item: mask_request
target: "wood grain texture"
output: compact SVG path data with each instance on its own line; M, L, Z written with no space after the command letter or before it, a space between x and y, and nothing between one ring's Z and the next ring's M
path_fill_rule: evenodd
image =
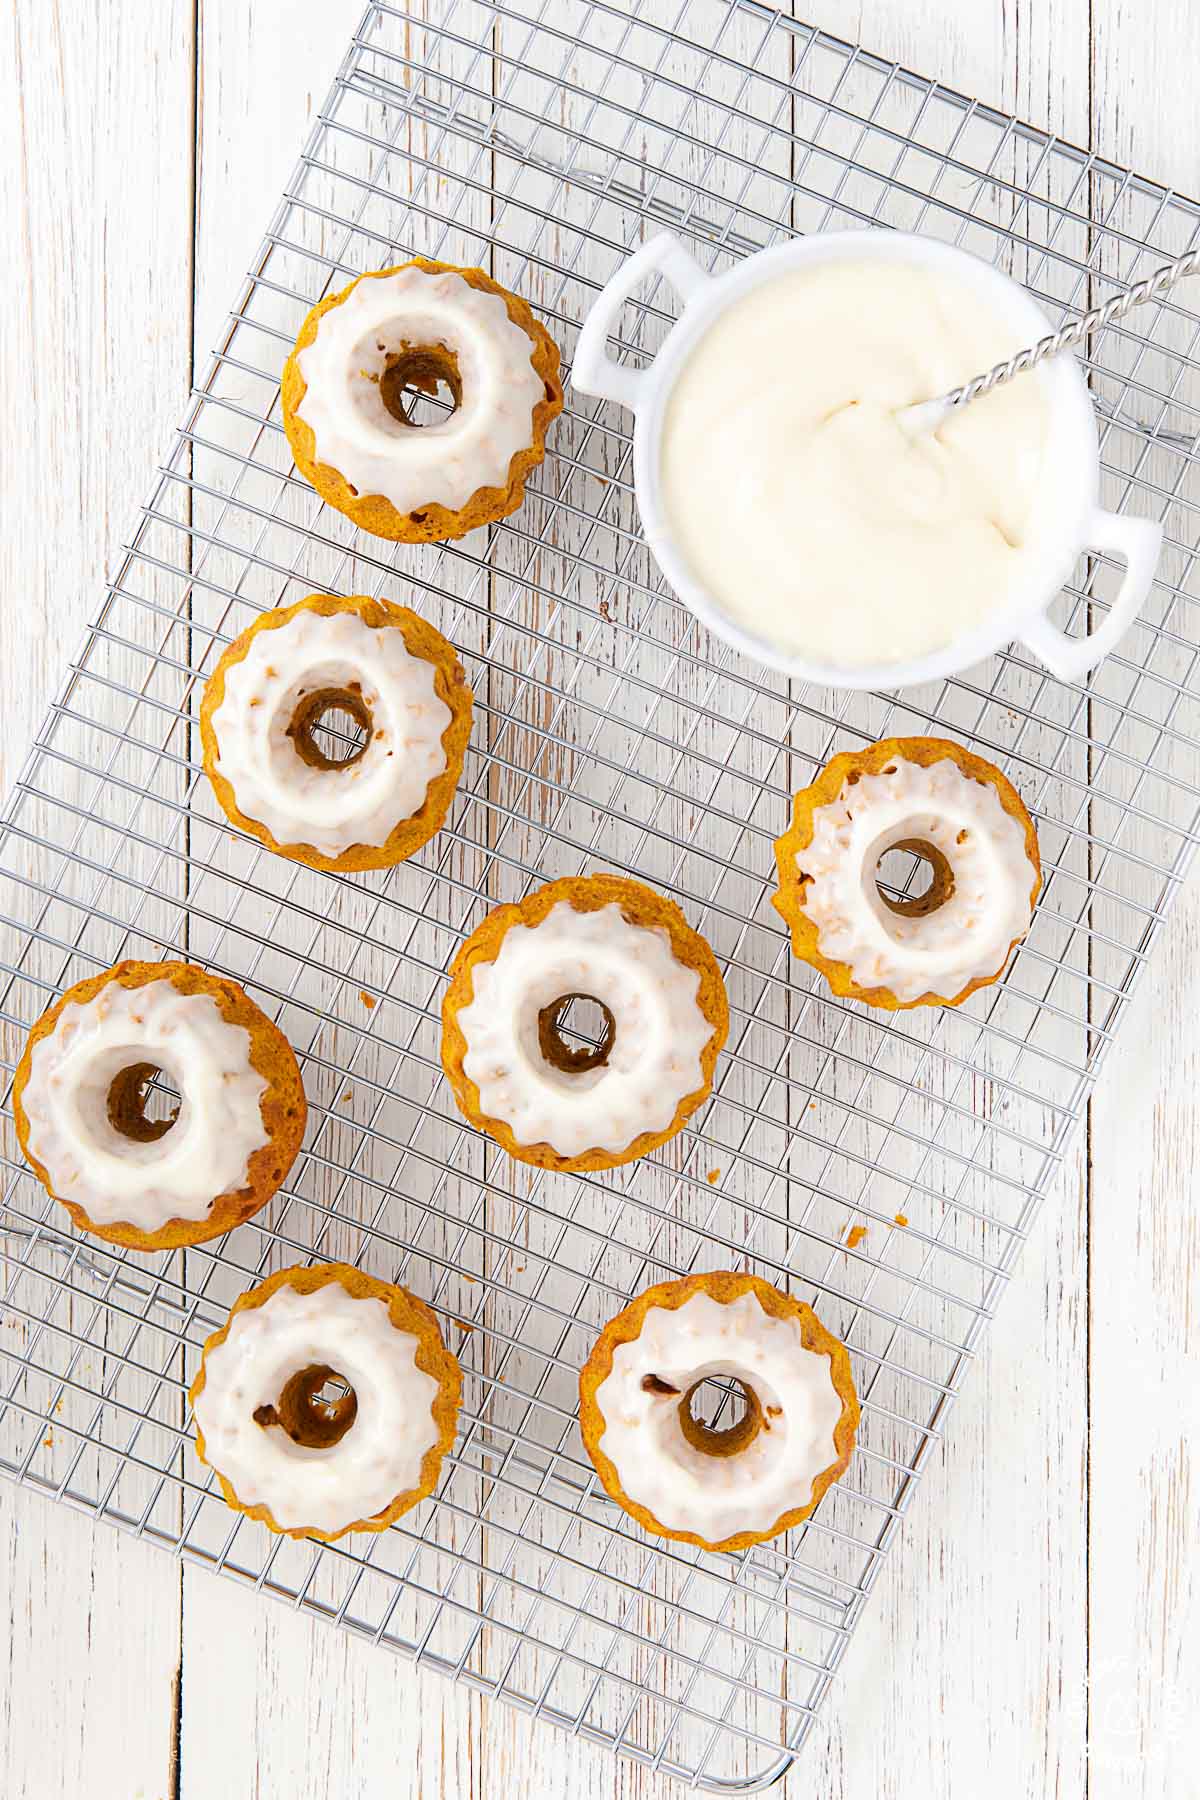
M0 636L4 729L0 744L0 779L7 790L127 533L186 394L190 372L193 24L182 6L147 8L132 0L86 8L16 0L0 9L0 211L14 279L0 334L0 390L4 405ZM100 1800L166 1800L171 1790L180 1643L180 1570L122 1535L7 1484L1 1496L0 1610L8 1620L0 1713L0 1763L5 1791L17 1800L91 1792Z
M1089 1686L1087 1710L1092 1800L1182 1800L1196 1791L1200 1710L1200 1571L1197 1566L1200 1477L1195 1448L1200 1411L1200 1235L1192 1195L1200 1145L1200 1111L1195 1104L1200 1050L1200 893L1193 877L1176 908L1092 1108L1091 1143L1088 1525L1089 1561ZM1130 0L1098 0L1095 10L1093 93L1097 136L1111 153L1194 192L1200 175L1195 136L1186 131L1178 71L1200 57L1200 15L1181 7L1166 32L1149 30Z
M1034 1795L1183 1799L1200 1755L1200 1621L1196 1601L1196 1483L1188 1440L1200 1384L1191 1175L1199 1145L1200 900L1194 882L1177 910L1094 1103L1090 1132L1066 1170L918 1496L817 1734L788 1790L846 1800ZM148 9L137 0L58 6L3 0L0 21L0 212L19 277L0 342L6 459L0 542L0 656L6 724L0 767L6 784L137 505L186 394L191 362L211 347L308 121L360 12L359 0L203 0ZM12 1619L0 1717L0 1765L13 1800L77 1793L213 1800L241 1793L318 1800L352 1794L486 1800L516 1793L667 1800L672 1786L221 1580L188 1569L27 1493L1 1489L0 1601ZM1193 74L1200 28L1186 0L978 0L950 9L934 0L796 0L801 16L1196 192Z
M1087 1192L1085 1148L1080 1144L1066 1171L1057 1204L1048 1205L948 1425L945 1451L932 1459L874 1602L877 1617L851 1648L826 1723L822 1751L827 1791L849 1796L872 1793L894 1800L913 1795L1084 1794L1083 1735L1064 1716L1086 1682L1086 1542L1080 1529L1086 1498ZM1088 21L1086 0L1046 0L1040 5L953 8L861 6L861 41L915 69L944 71L951 85L1076 141L1088 139ZM840 7L810 0L806 16L846 35Z

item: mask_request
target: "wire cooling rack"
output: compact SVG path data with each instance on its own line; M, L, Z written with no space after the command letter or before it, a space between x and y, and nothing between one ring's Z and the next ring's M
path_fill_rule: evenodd
M568 355L593 294L649 230L668 224L711 269L792 234L867 223L932 233L993 259L1031 287L1057 321L1198 242L1195 204L759 5L709 0L431 0L431 16L369 6L124 558L20 775L0 840L3 1055L11 1071L29 1025L65 986L125 956L186 956L233 976L279 1021L300 1054L312 1113L307 1145L285 1193L227 1240L170 1256L130 1257L76 1236L24 1169L6 1116L0 1464L42 1490L701 1787L749 1790L780 1775L812 1725L946 1412L996 1305L1195 840L1200 799L1196 538L1199 323L1178 293L1097 339L1086 362L1103 426L1105 503L1164 520L1167 546L1145 617L1086 687L1063 687L1018 653L918 691L840 696L769 676L710 642L658 579L637 536L627 416L575 398L528 502L509 522L450 547L396 548L357 534L295 477L279 421L279 369L307 308L356 274L419 253L483 267L533 302ZM628 871L674 895L723 960L732 1005L731 1039L710 1104L658 1155L605 1176L566 1177L519 1167L459 1120L438 1068L438 1012L447 961L488 909L547 878L602 867ZM732 1557L646 1539L598 1490L576 1430L576 1376L600 1325L651 1280L746 1265L810 1302L850 1347L865 1412L854 1465L804 1528ZM385 875L340 880L272 858L224 822L199 768L198 696L221 651L259 612L316 590L385 594L420 608L459 645L478 697L474 741L451 824L413 861ZM185 1396L202 1344L237 1293L276 1266L332 1256L406 1283L432 1303L466 1373L463 1425L436 1495L385 1535L324 1547L278 1540L227 1510L192 1450ZM1004 983L957 1009L888 1017L838 1000L793 960L769 902L773 841L791 795L830 755L887 733L952 734L1004 766L1036 813L1047 880L1035 922ZM1081 564L1057 615L1075 632L1102 616L1118 572L1099 557ZM646 357L670 324L666 297L650 291L625 311L621 353Z

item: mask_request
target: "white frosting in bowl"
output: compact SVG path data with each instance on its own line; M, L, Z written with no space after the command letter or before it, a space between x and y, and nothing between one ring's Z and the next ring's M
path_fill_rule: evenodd
M837 669L915 660L965 637L1027 589L1035 597L1025 533L1045 474L1049 408L1041 375L1022 376L950 416L935 433L913 440L895 417L904 406L942 394L1022 347L1021 332L974 288L945 270L911 262L847 259L786 271L755 286L721 312L682 363L667 401L660 444L661 505L667 531L695 577L729 619L780 650Z
M52 1031L34 1045L21 1102L28 1124L28 1151L44 1168L54 1197L81 1206L95 1225L124 1223L151 1234L173 1219L206 1219L216 1198L246 1186L250 1156L269 1141L259 1105L268 1083L250 1064L250 1035L244 1027L226 1020L210 994L182 994L164 977L133 988L111 980L88 1002L64 1005ZM118 1075L142 1063L168 1072L182 1098L173 1127L154 1141L139 1142L117 1130L108 1117L109 1092Z

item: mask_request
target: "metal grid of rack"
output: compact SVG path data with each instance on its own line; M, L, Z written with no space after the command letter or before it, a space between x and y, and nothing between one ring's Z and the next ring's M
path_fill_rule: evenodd
M1102 423L1105 503L1164 519L1167 545L1146 616L1086 687L1061 687L1019 653L906 694L834 695L766 675L711 642L659 581L637 536L627 417L575 399L526 506L502 526L454 545L406 550L357 535L294 475L279 419L278 373L306 309L358 273L419 253L483 267L532 301L568 356L589 300L641 237L668 224L710 269L795 233L866 223L935 233L1002 264L1062 319L1197 243L1200 209L1146 181L747 0L431 0L428 18L386 3L369 6L123 561L18 779L0 839L3 1055L11 1072L30 1023L63 987L125 956L187 956L235 977L281 1024L300 1054L312 1114L304 1156L274 1204L228 1239L180 1254L140 1259L76 1237L23 1167L6 1113L0 1468L78 1506L701 1787L751 1789L781 1775L812 1725L946 1412L1006 1282L1195 841L1200 805L1196 532L1200 322L1175 295L1103 335L1085 358ZM628 871L675 896L725 967L733 1025L713 1096L690 1130L654 1157L600 1178L520 1168L460 1121L439 1074L438 1013L446 963L487 910L550 877L600 867ZM735 1557L647 1539L598 1489L576 1433L576 1374L601 1323L649 1281L730 1264L749 1267L811 1302L851 1350L865 1415L853 1468L803 1529ZM344 881L274 859L226 825L199 770L198 695L220 652L259 611L316 590L383 593L424 610L459 646L478 698L474 741L451 823L412 863ZM191 1449L185 1394L203 1343L237 1293L275 1266L326 1256L353 1261L428 1298L465 1369L463 1425L436 1496L383 1536L324 1547L278 1540L227 1510ZM792 794L832 753L890 733L950 733L1003 765L1036 813L1047 879L1034 927L1004 982L958 1009L887 1017L837 1000L797 965L769 905L773 846ZM1082 562L1056 616L1077 632L1102 615L1118 572L1099 556ZM671 321L667 296L650 289L626 309L619 347L632 360L651 354Z

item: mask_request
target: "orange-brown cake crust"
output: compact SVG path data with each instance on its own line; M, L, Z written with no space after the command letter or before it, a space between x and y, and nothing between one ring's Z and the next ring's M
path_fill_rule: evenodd
M196 1427L196 1450L202 1462L213 1468L228 1506L265 1526L277 1535L332 1542L353 1531L380 1532L432 1493L438 1479L443 1461L454 1440L461 1397L461 1371L457 1359L444 1346L436 1316L423 1301L404 1288L377 1279L350 1265L330 1264L317 1267L292 1267L277 1272L236 1299L225 1325L205 1341L199 1369L188 1395L193 1408L206 1383L206 1363L209 1353L225 1341L236 1314L263 1306L282 1286L307 1296L334 1282L353 1298L383 1300L393 1327L416 1338L415 1366L438 1383L431 1409L439 1437L423 1457L418 1485L397 1495L385 1509L365 1519L354 1520L332 1533L313 1528L282 1528L264 1504L246 1505L207 1455L203 1433Z
M709 1095L718 1056L728 1032L728 1000L718 964L706 940L688 924L679 906L641 883L626 878L599 874L553 880L519 903L496 908L466 940L450 969L450 984L443 1001L441 1060L461 1111L477 1127L487 1132L514 1158L544 1168L566 1172L598 1171L636 1160L673 1138ZM495 961L506 933L516 925L535 927L563 900L579 912L591 912L616 903L629 923L666 931L675 960L699 974L696 1005L713 1030L701 1055L702 1085L681 1100L666 1130L641 1133L619 1152L593 1148L574 1156L562 1156L546 1143L522 1144L505 1121L484 1115L477 1086L464 1071L467 1043L458 1021L458 1013L474 1000L473 972L478 965Z
M608 1495L649 1532L714 1551L737 1551L768 1540L808 1519L830 1487L845 1473L852 1455L861 1415L848 1353L844 1345L828 1331L810 1307L786 1295L766 1281L749 1273L728 1271L697 1274L649 1287L604 1326L580 1375L580 1423L583 1442ZM747 1293L754 1293L765 1313L780 1320L798 1320L803 1349L829 1358L831 1383L843 1406L832 1437L836 1458L814 1478L807 1501L782 1513L767 1531L742 1532L714 1543L694 1533L670 1529L626 1493L613 1463L600 1446L607 1425L595 1396L612 1371L615 1348L639 1338L651 1307L675 1312L697 1293L704 1293L720 1304L728 1304ZM713 1454L736 1454L740 1446L735 1443Z
M558 347L524 300L506 290L480 269L464 268L420 257L363 275L341 291L322 300L308 314L283 370L281 389L284 426L297 467L324 500L366 532L399 542L435 542L459 538L472 530L511 515L523 502L527 477L544 459L546 431L564 407ZM544 396L532 410L530 444L511 456L506 486L480 486L459 509L449 509L435 502L402 515L384 496L358 494L337 469L316 459L314 431L298 414L308 387L299 368L299 355L315 340L322 317L347 299L359 282L388 278L414 266L430 274L457 273L472 287L502 299L510 320L530 338L532 366L543 383ZM436 393L438 382L432 375L421 385Z
M794 955L820 971L835 994L889 1010L906 1010L921 1006L959 1006L973 993L1000 980L1019 937L1013 938L995 973L972 980L951 998L927 992L911 1000L901 1000L886 986L863 987L856 981L848 964L824 956L819 948L817 928L806 912L805 897L808 879L802 871L802 853L812 843L814 810L835 802L848 780L881 773L897 758L925 768L949 758L965 777L993 787L1002 807L1023 830L1026 853L1034 873L1030 894L1031 913L1041 889L1041 863L1035 827L1021 796L998 768L951 740L932 737L891 737L856 752L841 753L832 758L812 784L794 795L792 823L775 844L779 886L772 903L790 929ZM944 876L936 870L929 898L937 905Z
M436 628L406 607L364 596L338 597L315 593L286 608L272 609L253 622L225 651L205 686L201 703L200 722L204 769L229 820L275 853L319 870L354 872L390 867L412 856L444 825L461 775L472 724L473 695L454 647ZM333 857L305 843L280 844L265 825L245 815L238 807L234 787L217 767L219 748L212 718L224 702L227 671L245 658L257 633L282 628L303 611L327 617L350 612L372 629L399 629L409 654L433 665L435 695L447 706L451 717L441 737L447 768L430 782L418 812L398 821L382 845L354 845Z
M273 1197L291 1169L304 1135L307 1107L298 1064L288 1039L235 982L182 962L148 962L128 960L97 976L74 985L33 1026L14 1079L13 1104L17 1135L27 1161L50 1195L64 1206L77 1228L116 1244L146 1252L184 1247L216 1238L252 1217ZM93 1223L83 1207L54 1194L47 1170L29 1149L29 1121L21 1102L37 1044L54 1031L63 1010L70 1004L87 1005L111 982L132 989L165 979L182 995L206 995L214 1000L225 1022L243 1027L249 1035L249 1064L268 1083L259 1105L268 1139L249 1159L245 1186L217 1197L205 1219L172 1219L152 1233L123 1222Z

